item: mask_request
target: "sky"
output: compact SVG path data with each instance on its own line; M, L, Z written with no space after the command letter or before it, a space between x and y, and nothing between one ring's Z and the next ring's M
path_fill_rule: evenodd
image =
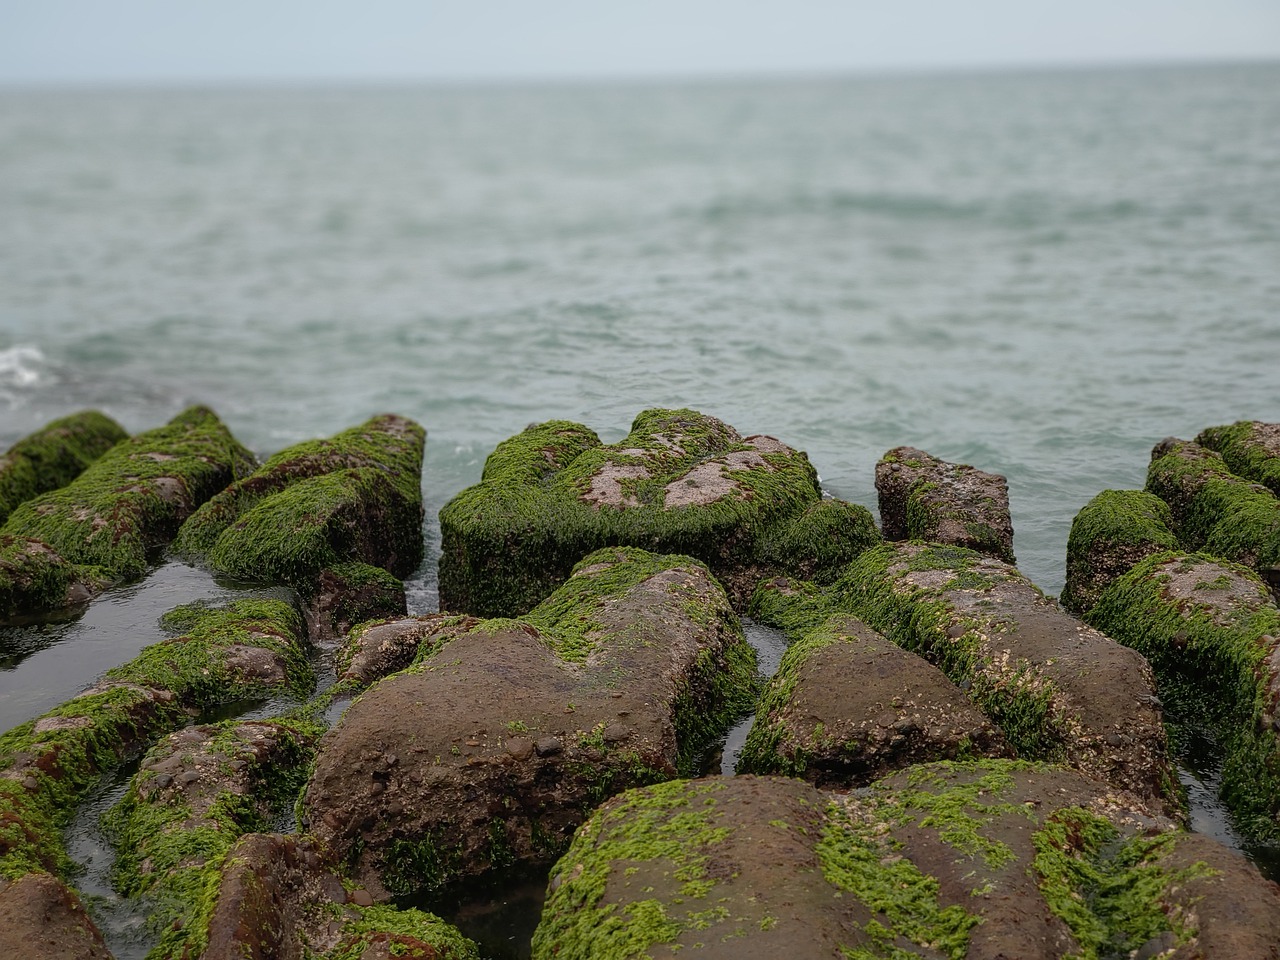
M1280 58L1280 0L778 0L450 0L359 0L0 0L0 84L231 83L261 81L446 81L775 74L1057 66Z

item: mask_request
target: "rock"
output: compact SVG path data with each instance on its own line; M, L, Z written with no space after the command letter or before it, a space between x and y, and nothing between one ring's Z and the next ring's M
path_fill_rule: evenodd
M605 803L582 828L552 872L547 903L533 942L534 960L586 960L608 956L654 956L689 951L710 958L873 956L1039 960L1069 956L1131 956L1154 941L1174 943L1173 957L1273 956L1280 937L1280 887L1263 880L1243 858L1207 838L1180 832L1170 820L1148 817L1140 802L1069 771L1006 761L916 766L852 794L829 794L797 780L749 777L677 781L630 791Z
M356 879L378 896L441 888L460 880L547 865L562 851L571 832L601 799L630 786L690 772L701 754L749 704L755 692L754 661L721 588L702 565L683 557L661 557L630 548L609 548L585 558L567 583L521 621L482 621L422 655L410 669L378 682L353 703L324 740L303 802L303 814L319 838L352 862ZM389 750L397 754L397 764L385 762Z
M27 960L110 960L111 956L98 929L86 912L76 894L56 878L38 870L11 880L0 879L0 949L5 956Z
M1275 720L1280 714L1280 612L1260 579L1247 568L1205 556L1164 553L1147 558L1105 590L1087 617L1088 622L1144 654L1155 668L1177 750L1206 741L1217 744L1223 755L1221 797L1236 816L1233 821L1246 836L1270 843L1280 838L1280 739Z
M338 868L328 850L311 837L250 833L232 846L206 914L193 919L198 931L190 938L194 945L206 944L200 960L342 960L370 957L403 957L427 960L479 960L475 945L435 915L414 909L399 910L386 906L367 907L371 902L364 890L355 890L350 904L336 909L335 891L343 892Z
M561 420L537 424L500 444L487 459L480 484L463 491L441 510L440 602L443 609L483 616L517 616L534 607L561 583L582 556L614 543L687 554L707 563L737 604L744 603L759 576L780 572L820 578L880 538L869 513L859 506L823 500L815 472L805 455L768 436L743 437L722 421L690 410L653 409L638 415L627 438L607 447L586 426Z
M1007 482L1003 476L984 472L968 465L948 463L913 447L898 447L886 453L876 465L875 480L884 535L887 540L915 539L970 548L1014 564L1012 520L1010 516Z
M1189 551L1202 551L1222 559L1245 564L1261 571L1280 566L1280 501L1265 486L1236 477L1216 453L1197 444L1169 438L1156 446L1147 476L1146 489L1164 500L1170 506L1171 524L1182 548Z
M128 437L127 432L113 420L98 411L84 411L49 423L34 433L21 439L0 456L0 527L4 524L11 511L20 504L41 494L67 485L113 446Z
M1170 528L1171 518L1168 506L1157 497L1144 491L1106 490L1094 497L1074 518L1067 545L1066 580L1060 599L1063 607L1080 616L1087 613L1103 590L1144 558L1156 553L1177 548L1177 540Z
M349 563L321 570L316 585L307 602L308 635L315 645L327 645L344 638L353 627L363 622L405 615L407 607L403 583L387 571L369 564Z
M68 562L46 543L32 538L0 534L0 622L28 614L70 606L84 602L105 585L105 579L94 574L91 569Z
M104 453L68 485L21 504L11 514L2 532L12 536L42 541L66 562L93 568L84 579L102 584L140 578L157 548L167 544L190 513L234 479L252 470L253 456L236 441L210 409L195 406L171 420L167 426L123 440Z
M351 633L335 657L335 670L344 689L361 688L380 678L408 667L418 659L430 655L456 637L468 632L481 622L474 617L448 614L429 614L422 616L380 621L366 624Z
M779 626L811 624L834 613L851 613L903 648L921 655L943 671L1001 730L1020 758L1062 763L1170 811L1178 806L1176 780L1170 763L1153 673L1144 658L1063 612L1011 566L969 550L951 546L903 543L866 550L830 588L783 592L763 590L775 611L786 611ZM760 619L766 607L755 604L753 615Z
M1001 733L935 666L889 642L852 616L837 615L789 648L764 697L738 763L739 772L797 776L825 788L862 786L894 770L925 761L1008 756L1012 754Z
M1280 496L1280 424L1254 421L1240 421L1232 425L1208 428L1195 437L1197 443L1218 453L1231 471L1241 478L1265 485L1275 496Z
M315 593L317 579L323 569L350 562L372 565L404 577L421 563L423 549L421 475L425 430L409 419L387 413L326 440L313 440L291 446L270 458L260 469L221 492L186 522L175 543L176 551L207 564L212 570L251 581L292 584L309 596Z

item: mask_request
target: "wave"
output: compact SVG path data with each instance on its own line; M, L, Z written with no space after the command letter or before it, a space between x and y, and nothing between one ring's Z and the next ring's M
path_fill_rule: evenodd
M51 375L50 368L42 351L34 345L19 344L0 350L0 404L13 408L21 405L30 394L48 381Z

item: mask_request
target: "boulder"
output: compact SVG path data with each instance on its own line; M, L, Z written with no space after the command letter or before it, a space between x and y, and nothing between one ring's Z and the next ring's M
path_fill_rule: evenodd
M113 420L98 411L84 411L49 423L36 432L21 439L0 456L0 527L4 524L11 511L20 504L41 494L68 485L91 464L117 443L128 438L127 432Z
M323 569L352 561L379 567L403 578L420 564L423 552L421 474L426 431L407 418L386 413L328 439L299 443L272 456L252 475L239 480L204 505L183 526L174 547L179 553L207 564L214 571L250 581L292 584L309 596L315 592L317 578Z
M823 499L816 474L805 455L769 436L742 436L721 420L690 410L652 409L639 414L625 439L608 446L583 425L560 420L537 424L500 444L486 460L481 482L457 495L441 511L440 608L482 616L518 616L552 593L584 555L607 545L631 545L654 551L686 554L705 562L725 586L736 605L744 604L759 576L779 572L820 579L879 538L869 513L859 506Z
M86 912L78 896L57 878L43 871L35 871L7 880L0 873L0 949L4 956L29 960L110 960L111 956L98 929Z
M379 895L434 889L479 876L510 878L551 863L564 848L571 833L600 800L627 787L689 773L706 750L754 700L754 653L744 640L722 589L704 566L688 558L654 555L630 548L608 548L585 558L562 587L521 621L423 621L414 665L377 683L352 703L323 741L302 808L310 830L353 865L355 878Z
M896 646L852 616L837 614L789 648L762 701L738 762L738 772L798 776L824 788L861 787L892 771L921 762L1013 755L999 730L941 671L920 657Z
M1280 496L1280 424L1254 421L1240 421L1230 425L1207 428L1196 437L1197 443L1219 454L1232 472L1238 476L1265 486L1276 496Z
M482 622L477 618L461 615L437 613L426 615L368 622L351 631L335 656L335 668L340 686L345 690L360 689L381 678L409 667L417 660L433 654L442 646L473 629Z
M1156 670L1175 748L1181 751L1205 742L1215 743L1223 758L1220 790L1238 829L1249 837L1271 843L1280 838L1280 664L1280 612L1260 579L1250 569L1210 557L1166 552L1147 558L1105 590L1087 616L1088 622L1144 654Z
M1206 838L1178 831L1170 820L1148 816L1141 802L1070 771L1010 761L922 765L893 774L864 791L828 794L802 781L751 777L670 782L628 792L607 802L586 822L552 872L544 915L532 941L534 960L586 960L693 953L707 958L914 957L978 960L1056 960L1063 957L1274 957L1280 938L1280 890L1238 855Z
M1067 546L1066 581L1060 599L1063 606L1077 615L1085 615L1107 587L1145 557L1164 551L1178 549L1177 539L1170 528L1171 517L1168 505L1158 497L1144 491L1106 490L1094 497L1073 519Z
M344 563L320 571L313 590L309 592L306 602L307 633L312 643L318 646L336 645L354 627L362 622L405 615L408 610L403 582L382 568L362 563Z
M1007 481L1003 476L982 471L969 465L949 463L913 447L898 447L887 452L875 466L875 479L884 537L889 540L913 539L966 547L1014 564L1012 520L1010 514Z
M75 578L79 583L97 586L141 577L158 550L168 544L182 523L197 507L236 478L252 470L253 456L236 441L210 409L195 406L174 418L167 426L131 437L114 445L68 485L24 502L13 510L1 532L17 539L42 541L66 563L88 568ZM53 589L21 595L24 601L58 606L65 602L65 592ZM5 595L4 578L23 579L22 568L0 574L0 599ZM24 548L37 564L47 567L51 559ZM15 613L36 613L38 609L18 606Z
M11 621L26 616L74 605L90 598L107 584L107 579L90 568L71 563L43 541L23 536L0 534L0 622Z
M753 604L753 616L760 620L771 609L785 613L779 626L812 624L834 613L851 613L904 649L921 655L943 671L999 727L1019 758L1067 764L1087 775L1130 791L1159 808L1176 809L1179 792L1168 752L1153 672L1144 658L1062 611L1012 566L960 547L901 542L868 550L847 567L840 579L829 588L770 590L767 583L759 594L774 594Z

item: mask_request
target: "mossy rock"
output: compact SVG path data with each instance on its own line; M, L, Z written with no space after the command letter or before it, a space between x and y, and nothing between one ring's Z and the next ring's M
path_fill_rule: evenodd
M740 772L801 777L823 788L861 787L894 770L928 761L1013 756L1001 733L952 682L927 661L893 644L850 615L836 615L789 647L762 700L736 769Z
M1207 428L1196 437L1197 443L1218 453L1233 473L1245 479L1265 485L1274 494L1280 497L1280 424L1254 421L1240 421L1230 425Z
M1060 599L1063 606L1077 615L1084 615L1107 587L1145 557L1179 547L1171 527L1171 517L1168 505L1158 497L1145 491L1105 490L1083 507L1073 520L1067 545L1066 580Z
M374 626L367 631L392 657L413 650L411 666L376 683L350 705L325 740L303 803L303 814L317 837L353 863L356 878L372 891L399 894L447 888L482 876L499 883L550 864L591 809L607 796L634 785L690 774L731 723L753 706L757 690L754 650L746 643L723 590L704 566L693 559L619 547L601 550L585 558L562 587L520 621L433 616Z
M345 694L366 687L377 680L411 666L418 659L429 655L442 646L477 627L482 621L475 617L442 613L411 617L396 617L368 621L351 630L334 656L334 668L338 678L338 691Z
M356 625L369 621L404 616L407 611L407 601L403 582L384 569L368 564L352 562L322 569L317 577L313 590L306 600L308 631L313 643L321 646L321 641L340 642Z
M426 431L409 419L387 413L327 439L299 443L272 456L258 471L234 484L207 503L184 524L175 544L175 550L221 573L248 581L291 584L311 595L320 571L350 562L379 566L403 578L419 566L423 553L421 471Z
M1012 566L965 548L911 542L880 546L862 553L831 587L792 591L789 598L764 589L752 614L767 623L770 606L784 617L777 625L805 631L834 613L852 614L890 640L934 664L1000 728L1009 744L1022 759L1061 763L1128 790L1162 808L1175 809L1180 795L1167 747L1154 677L1145 659L1063 612Z
M0 457L0 527L4 524L11 511L20 504L41 494L67 485L113 446L128 437L127 432L113 420L98 411L85 411L54 421L18 441Z
M229 850L242 834L268 828L281 811L290 809L302 784L322 728L311 720L228 721L218 725L189 727L168 736L147 753L124 798L103 818L118 854L113 870L113 885L126 896L148 895L151 928L163 931L151 960L202 955L209 907L208 889L215 884Z
M140 578L160 549L169 543L181 524L200 504L253 468L253 456L235 440L210 409L195 406L171 420L168 425L118 442L68 485L25 502L13 511L2 531L9 535L43 541L67 562L91 568L95 578L106 583Z
M0 534L0 622L68 606L87 598L106 583L106 577L95 574L93 569L70 563L43 541L23 536Z
M854 505L823 501L815 472L805 455L767 436L743 437L721 420L690 410L650 409L639 414L625 440L606 446L586 426L561 420L537 424L500 444L487 459L480 483L460 493L441 510L440 596L442 608L482 616L517 616L534 607L563 581L580 558L605 545L625 545L692 556L708 564L738 605L744 604L758 578L770 572L798 573L820 579L879 538L868 512Z
M911 447L898 447L887 452L876 465L875 480L885 538L891 540L917 539L973 549L1009 563L1015 563L1007 481L1003 476L982 471L966 464L953 464Z
M1070 771L1010 761L922 765L895 774L860 792L833 795L796 780L749 777L678 781L633 790L606 802L581 829L552 872L544 914L533 939L534 960L590 960L695 955L750 960L779 957L927 958L1016 957L1022 960L1140 956L1265 956L1280 939L1280 889L1265 882L1241 856L1208 839L1178 831L1172 821L1148 816L1134 800Z
M1156 670L1175 749L1186 750L1195 742L1216 742L1224 755L1220 791L1240 830L1251 838L1271 843L1280 838L1280 669L1275 648L1280 634L1280 613L1260 579L1249 569L1207 556L1165 552L1147 558L1105 590L1087 617L1088 622L1144 654Z
M1216 453L1200 445L1170 438L1156 446L1148 471L1146 489L1169 504L1173 528L1183 550L1205 552L1225 560L1241 563L1259 570L1268 570L1280 567L1280 501L1264 486L1237 477Z

